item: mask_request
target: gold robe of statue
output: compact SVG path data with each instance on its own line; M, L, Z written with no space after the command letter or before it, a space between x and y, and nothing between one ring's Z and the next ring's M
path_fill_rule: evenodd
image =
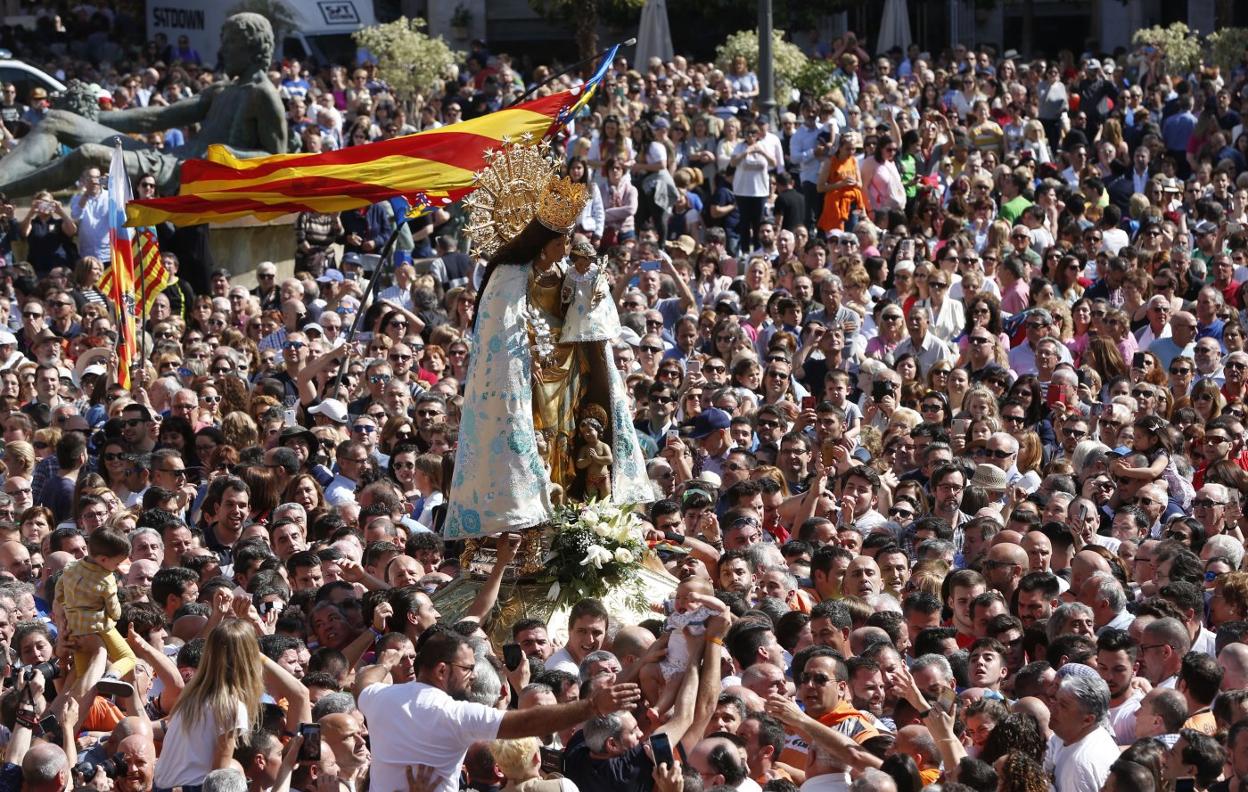
M552 482L570 492L578 474L574 465L574 447L576 435L577 411L585 392L587 367L579 345L559 343L564 321L566 306L562 301L561 294L566 265L559 262L540 274L534 267L529 276L528 294L530 305L538 310L549 326L555 351L547 365L533 365L533 399L534 429L545 437Z

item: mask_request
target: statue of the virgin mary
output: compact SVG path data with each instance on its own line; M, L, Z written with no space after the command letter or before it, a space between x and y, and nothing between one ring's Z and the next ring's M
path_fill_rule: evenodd
M565 316L579 307L563 298L571 231L587 199L584 186L557 177L546 144L535 146L509 142L486 158L491 165L477 177L478 190L469 199L470 233L478 250L488 257L477 306L453 478L450 487L444 533L447 539L474 538L541 526L550 521L558 499L580 500L585 492L585 472L574 465L578 420L587 413L608 416L601 438L611 449L610 498L616 504L647 502L653 498L627 402L624 384L606 347L620 327L613 305L598 305L591 315L602 317L600 330L579 322L574 336L564 337Z

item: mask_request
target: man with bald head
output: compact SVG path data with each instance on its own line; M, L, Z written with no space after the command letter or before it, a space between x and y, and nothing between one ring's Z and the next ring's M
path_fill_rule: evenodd
M0 544L0 571L12 577L20 582L32 582L33 573L30 554L28 550L20 542L9 541Z
M1170 337L1159 337L1148 345L1148 350L1154 353L1159 358L1163 369L1168 370L1171 362L1179 356L1194 357L1195 347L1194 343L1197 332L1197 317L1188 311L1179 311L1172 314L1169 319ZM1150 318L1154 314L1150 309Z
M745 789L743 782L750 781L748 763L735 743L723 737L712 736L700 740L689 754L688 763L693 770L700 774L707 788L723 785L732 788Z
M900 729L890 753L911 756L919 770L920 776L924 784L934 783L940 777L940 755L935 741L926 727L919 725L910 725Z
M1097 553L1089 550L1083 550L1076 554L1072 560L1071 569L1070 591L1073 596L1078 596L1084 584L1091 575L1100 572L1110 573L1111 569L1104 557Z
M339 776L345 779L350 778L357 779L362 777L369 767L371 756L358 719L349 713L333 713L320 719L323 740L329 746L340 769Z
M644 628L634 625L630 625L620 629L613 640L611 646L612 653L616 655L623 668L628 668L635 663L641 660L656 639L652 633Z
M21 761L22 779L22 789L28 792L62 792L67 789L72 777L66 754L60 746L45 742L40 742L30 747Z
M1053 553L1051 540L1042 532L1038 530L1033 530L1024 535L1021 545L1028 556L1028 572L1051 572L1051 561Z
M1248 645L1236 642L1226 645L1217 657L1217 663L1223 674L1220 689L1226 691L1248 688Z
M990 546L982 566L984 577L989 587L1001 592L1007 603L1011 601L1021 579L1029 570L1030 563L1028 554L1021 545L1007 543Z
M161 567L158 562L147 559L141 559L132 562L125 578L125 586L137 586L143 588L149 588L153 577Z
M999 544L1012 544L1021 545L1023 535L1018 531L1011 529L1005 529L998 532L992 539L989 544L991 546Z
M867 599L880 593L883 589L883 584L880 570L875 560L869 556L859 555L849 564L842 578L841 591L843 595L859 597L863 599Z
M787 684L784 671L780 666L769 662L760 662L751 666L741 673L741 685L766 700L772 694L783 695L787 693Z
M80 754L77 767L82 771L85 779L89 781L94 777L94 769L121 750L122 743L132 737L151 745L153 740L153 732L150 719L128 716L120 720L106 739L100 741L88 751ZM148 785L149 789L153 767L148 767Z
M156 757L150 726L147 734L133 734L121 740L117 746L117 752L126 758L126 774L114 780L114 789L118 792L152 792Z

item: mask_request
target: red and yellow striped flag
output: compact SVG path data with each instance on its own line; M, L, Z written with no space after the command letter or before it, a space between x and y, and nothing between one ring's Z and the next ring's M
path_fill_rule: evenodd
M330 213L359 208L402 195L415 207L449 205L472 191L474 173L485 167L484 152L498 147L504 137L517 138L528 132L536 143L559 126L581 95L595 86L591 82L460 123L384 141L317 154L289 154L250 159L238 159L223 146L211 145L204 160L189 160L182 166L180 191L178 196L130 202L127 207L127 225L140 226L169 221L179 225L219 222L251 215L265 221L289 213L308 211Z
M135 264L135 281L141 276L141 281L137 285L134 307L134 315L139 319L146 317L156 296L167 286L170 280L170 274L160 257L158 242L154 227L147 226L137 229L132 241L133 257ZM112 286L113 268L111 267L102 276L97 288L108 295Z

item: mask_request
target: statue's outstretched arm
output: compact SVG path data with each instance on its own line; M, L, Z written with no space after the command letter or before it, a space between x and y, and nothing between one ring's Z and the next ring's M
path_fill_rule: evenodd
M152 106L116 111L100 112L98 121L102 124L123 133L146 133L190 125L202 120L206 116L209 103L209 92L205 92L167 106Z

